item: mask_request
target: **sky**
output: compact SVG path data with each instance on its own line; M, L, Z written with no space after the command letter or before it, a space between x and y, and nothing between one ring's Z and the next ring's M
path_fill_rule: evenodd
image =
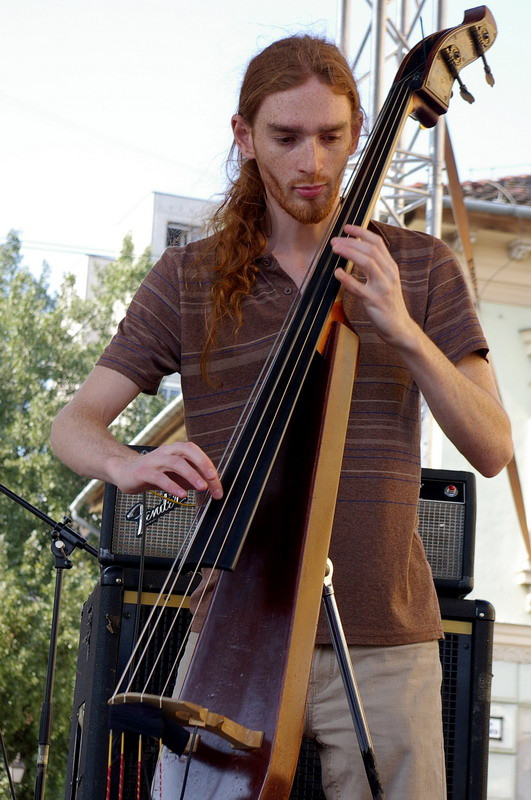
M273 40L304 30L338 40L340 0L246 0L16 0L0 0L3 10L0 34L0 106L0 243L11 228L22 238L24 262L38 273L45 259L52 269L52 284L64 271L75 271L86 253L115 256L136 210L155 191L206 199L221 193L225 184L224 160L231 143L230 118L236 109L238 89L248 59ZM510 174L531 174L528 32L531 26L531 4L517 0L490 0L488 5L498 25L498 38L487 56L497 83L492 89L486 85L479 62L468 66L463 78L477 101L471 106L454 96L447 116L461 180L494 179ZM350 0L349 54L353 59L371 18L368 0ZM446 27L459 24L471 3L446 0ZM436 0L427 0L421 17L425 36L437 27L432 18ZM364 93L364 63L354 70ZM398 13L398 3L390 0L388 14ZM134 242L140 251L148 242Z

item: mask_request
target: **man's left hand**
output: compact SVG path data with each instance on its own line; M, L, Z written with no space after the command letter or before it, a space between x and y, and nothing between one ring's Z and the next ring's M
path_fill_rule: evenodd
M352 275L339 267L335 272L335 276L339 280L345 291L360 299L368 316L382 338L389 344L396 347L406 344L409 338L416 335L417 328L406 307L401 287L399 268L391 256L383 240L379 235L358 226L346 225L344 229L346 236L332 238L331 245L333 252L354 264Z

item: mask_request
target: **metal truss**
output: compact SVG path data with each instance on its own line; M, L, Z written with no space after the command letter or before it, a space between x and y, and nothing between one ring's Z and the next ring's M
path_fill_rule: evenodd
M406 53L420 40L434 31L445 27L445 0L366 0L365 6L356 3L355 28L352 23L350 0L340 0L338 35L339 42L356 75L367 120L367 130L371 130L396 72ZM377 214L381 220L404 227L408 213L425 206L426 232L440 237L442 213L442 173L444 154L444 120L440 119L435 128L427 131L411 118L406 124L378 201Z

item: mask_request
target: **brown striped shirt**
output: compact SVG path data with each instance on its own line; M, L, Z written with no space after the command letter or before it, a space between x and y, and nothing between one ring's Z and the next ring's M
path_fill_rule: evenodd
M437 601L430 570L416 526L420 479L420 405L418 388L392 348L381 340L358 301L346 295L345 313L361 339L359 368L353 395L330 555L334 565L334 589L349 644L397 645L436 639L442 635ZM243 300L243 324L235 339L230 322L222 324L208 367L217 386L208 386L201 377L199 361L205 337L205 310L208 306L213 270L196 264L197 243L169 248L143 281L117 331L98 363L126 375L147 393L155 393L163 376L177 371L181 373L188 438L200 446L216 463L220 460L298 289L272 256L262 256L253 292ZM400 269L403 293L410 315L454 364L475 350L487 355L487 346L457 261L445 244L427 235L377 223L374 227L383 237ZM317 642L329 641L325 623L320 623Z

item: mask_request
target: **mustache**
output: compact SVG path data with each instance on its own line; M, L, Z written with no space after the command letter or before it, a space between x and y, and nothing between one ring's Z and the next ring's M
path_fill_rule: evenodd
M305 180L293 181L289 183L289 188L308 187L329 184L331 181L330 177L318 174L312 176L308 176Z

